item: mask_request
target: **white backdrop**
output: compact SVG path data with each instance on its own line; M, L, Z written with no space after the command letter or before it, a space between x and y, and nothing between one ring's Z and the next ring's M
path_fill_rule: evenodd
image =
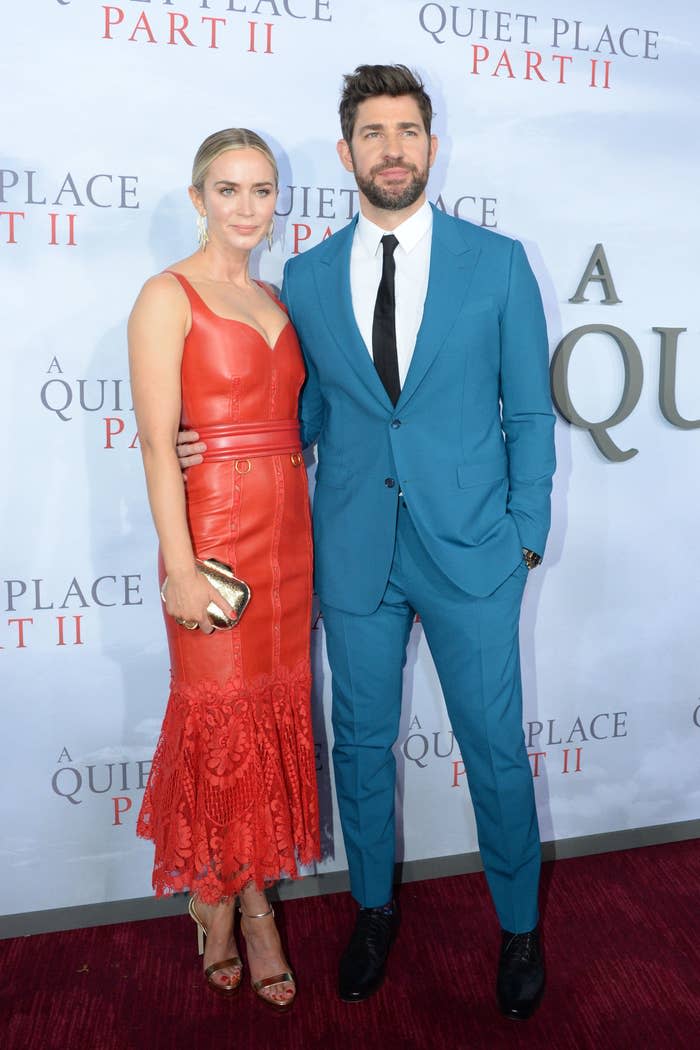
M282 177L275 247L256 256L256 273L279 284L284 259L344 225L357 203L335 153L340 76L361 62L402 61L421 71L433 98L441 150L429 186L430 199L464 218L522 238L544 294L553 353L565 334L584 325L615 325L640 351L627 390L620 345L607 334L586 333L571 355L567 389L577 420L605 421L625 402L609 436L631 458L612 460L601 453L586 428L558 419L553 526L545 564L529 578L522 624L526 732L545 840L700 817L698 627L698 458L700 399L697 185L700 16L694 3L532 1L524 12L394 0L131 0L108 6L93 0L14 0L0 14L6 61L1 107L0 252L4 363L0 410L5 429L0 637L3 739L0 793L3 910L6 914L144 896L150 892L151 846L134 838L135 822L167 694L167 656L155 575L155 538L146 502L128 383L124 323L143 279L193 250L196 230L186 192L193 154L204 136L222 127L243 124L263 133L279 158ZM401 735L397 746L403 857L417 859L472 851L477 847L463 771L419 624L411 637ZM346 868L329 767L329 680L320 621L314 629L315 710L326 857L319 872ZM682 420L667 421L660 406L661 337L653 327L680 329L675 383L667 346L664 374ZM602 243L619 304L604 304L611 284L587 283L582 303L570 303L596 245Z

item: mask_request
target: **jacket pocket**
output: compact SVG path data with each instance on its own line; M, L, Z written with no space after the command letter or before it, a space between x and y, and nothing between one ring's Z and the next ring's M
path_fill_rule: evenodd
M495 300L491 297L487 297L476 300L467 300L461 311L461 316L468 316L472 314L477 314L485 312L492 312L497 309Z
M457 468L457 480L460 488L468 488L472 486L498 482L507 478L507 460L504 455L497 458L475 463L462 463Z

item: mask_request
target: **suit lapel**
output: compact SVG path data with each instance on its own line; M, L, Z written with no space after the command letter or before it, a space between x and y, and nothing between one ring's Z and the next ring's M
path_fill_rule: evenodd
M455 323L467 295L472 276L479 256L479 250L468 242L468 225L449 221L440 211L433 206L433 226L428 287L422 320L408 373L396 409L401 409L412 397L440 350Z
M353 308L350 281L350 256L357 217L350 224L334 235L328 244L328 250L316 265L315 273L321 309L328 327L336 343L363 384L388 408L392 408L391 402L381 381L357 325Z

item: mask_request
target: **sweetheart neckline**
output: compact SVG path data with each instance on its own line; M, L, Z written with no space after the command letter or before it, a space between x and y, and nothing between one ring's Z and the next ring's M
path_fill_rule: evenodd
M219 320L229 323L237 324L247 328L259 336L270 352L274 352L282 336L292 323L288 316L286 321L275 340L271 345L266 336L257 328L249 323L239 319L226 317L217 313L211 308L185 275L175 271L171 270L166 272L170 272L174 277L182 278L205 309L214 317ZM261 283L256 280L255 283L262 287ZM271 299L270 293L266 292Z
M202 300L207 310L215 317L219 320L229 323L240 325L248 329L257 335L264 343L270 352L274 352L282 336L291 324L289 317L280 331L273 344L270 344L267 338L263 335L261 331L247 322L238 319L225 317L216 313Z

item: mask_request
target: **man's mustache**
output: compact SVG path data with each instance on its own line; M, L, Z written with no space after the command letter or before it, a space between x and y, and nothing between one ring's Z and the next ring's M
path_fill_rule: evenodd
M401 169L414 174L418 174L418 170L415 165L402 162L401 161L388 159L371 169L370 176L373 177L386 170L397 169Z

